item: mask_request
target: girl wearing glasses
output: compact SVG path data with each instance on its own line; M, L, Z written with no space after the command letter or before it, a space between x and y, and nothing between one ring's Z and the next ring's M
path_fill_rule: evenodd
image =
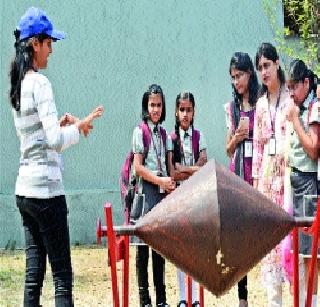
M317 77L312 71L308 69L303 61L299 60L294 60L290 66L287 83L290 96L294 102L288 106L287 113L287 118L291 124L292 131L290 134L290 147L288 163L291 168L290 179L293 192L293 212L294 216L302 217L305 216L312 217L315 215L318 185L317 179L318 141L318 131L320 124L318 109L319 105L316 95L317 84L316 83ZM311 245L312 241L311 236L299 232L299 253L304 259L304 271L307 272L309 261L311 254ZM301 279L300 292L301 307L305 304L305 285L307 281L308 274L305 274L306 280ZM312 306L316 306L317 300L317 278L314 284L312 302Z
M165 98L160 85L152 84L144 94L142 100L142 117L144 128L140 125L134 129L132 141L134 157L133 165L135 174L137 176L139 193L135 194L135 200L140 199L140 205L138 200L133 202L131 213L131 220L136 220L151 210L165 197L165 193L175 190L175 182L168 175L166 165L166 134L164 128L160 125L165 119L166 114L165 105ZM136 268L139 291L140 307L152 307L149 293L148 274L149 247L144 244L137 245L136 264ZM162 307L168 306L166 302L166 293L164 276L165 268L165 260L156 251L152 250L152 256L153 278L156 294L156 302L157 306ZM144 134L143 129L147 129L150 137L150 143L147 153L144 144Z
M262 96L257 100L253 140L253 154L252 169L253 185L262 193L273 201L278 206L284 207L285 160L286 120L285 111L289 101L289 96L285 86L285 77L279 63L279 58L275 47L269 43L262 43L257 52L256 57L256 65L262 84ZM262 260L262 274L263 282L267 291L268 306L282 306L282 289L283 271L281 257L282 253L281 248L281 243Z
M171 177L179 183L182 181L187 179L202 166L207 162L206 143L205 139L202 133L194 128L195 101L192 93L188 92L181 92L176 99L176 109L175 114L176 120L175 127L175 131L168 136L168 164ZM180 300L177 307L185 307L187 306L185 286L186 282L186 275L178 269L177 272L178 283L180 291ZM192 281L192 307L199 306L195 289L195 283Z
M253 184L252 177L252 144L254 121L255 109L259 87L257 78L252 61L247 53L237 52L232 57L230 62L229 71L232 82L234 101L225 104L227 133L226 146L226 150L227 154L230 158L230 170L239 176L251 185ZM238 282L238 289L239 307L243 307L248 306L247 299L247 276Z

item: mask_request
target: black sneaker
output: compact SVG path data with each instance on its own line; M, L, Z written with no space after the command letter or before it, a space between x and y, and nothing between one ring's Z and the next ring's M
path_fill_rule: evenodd
M157 303L157 307L171 307L166 303L159 303L158 305Z
M196 307L200 306L200 305L199 301L195 301L192 305L192 307Z

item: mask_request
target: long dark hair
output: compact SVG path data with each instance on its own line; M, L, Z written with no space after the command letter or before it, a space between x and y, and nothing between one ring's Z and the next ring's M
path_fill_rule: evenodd
M276 48L270 43L262 43L259 47L257 51L255 60L256 68L258 70L259 62L262 56L274 62L275 62L280 59L279 58ZM284 72L281 67L280 65L277 73L281 86L285 84L285 76ZM268 90L266 85L262 83L261 91L261 95L265 94Z
M147 91L143 94L142 101L142 119L143 121L147 121L149 119L148 104L149 100L149 96L153 94L160 94L162 101L162 111L159 122L161 124L164 120L165 122L166 112L165 101L165 97L163 93L162 89L159 85L155 84L151 84L153 85L150 85Z
M181 145L181 140L179 128L180 127L180 123L178 113L179 108L181 99L182 100L187 100L191 102L193 109L195 109L195 102L194 95L190 92L182 92L177 95L176 100L175 125L175 129L176 139L174 142L173 155L174 161L179 162L181 162L181 151L180 153ZM193 123L193 117L190 124L191 124L192 129L192 134L194 129Z
M252 61L250 57L247 53L241 52L235 52L231 58L230 63L229 70L230 76L231 74L231 70L234 69L241 71L246 72L250 74L250 77L248 83L249 100L249 104L253 107L254 107L257 101L259 86L258 80ZM243 98L241 94L239 94L235 88L236 87L232 84L234 100L237 105L239 105Z
M309 81L309 92L310 94L313 90L314 97L316 96L317 84L318 77L317 76L314 72L307 68L306 64L301 60L297 59L294 59L290 64L288 75L288 81L298 82L302 82L307 78Z
M33 66L33 59L34 53L32 45L32 39L34 38L29 38L22 40L19 39L20 35L20 31L15 29L14 34L16 40L14 45L15 49L15 56L10 66L10 73L9 71L11 85L10 92L10 102L12 106L16 111L20 111L21 85L23 78L24 80L25 75L30 69L34 69ZM38 39L41 44L44 39L50 37L44 34L40 34L34 37Z

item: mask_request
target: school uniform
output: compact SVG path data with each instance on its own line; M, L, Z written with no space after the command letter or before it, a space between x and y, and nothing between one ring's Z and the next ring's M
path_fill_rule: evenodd
M183 166L193 166L196 162L192 144L193 130L191 125L188 130L184 130L179 126L179 132L181 144L180 155L180 159L179 163ZM186 274L177 268L177 276L180 292L180 302L186 301ZM206 141L204 137L202 132L200 132L199 143L199 152L206 149L207 147ZM196 284L192 279L192 303L194 304L198 301L196 291ZM171 135L168 136L167 145L168 151L174 151L174 145ZM182 182L178 182L179 185ZM177 162L176 160L172 163Z
M317 193L319 183L317 179L318 164L317 160L313 160L308 156L304 150L296 132L293 130L291 134L290 145L290 150L288 158L288 163L291 168L290 180L293 192L293 215L299 217L306 216L313 217L316 211ZM309 126L312 124L320 123L318 111L319 102L313 96L313 92L308 95L308 96L300 108L300 113L299 118L306 133L309 131ZM299 253L306 257L311 255L311 246L312 241L310 236L299 231Z
M166 144L163 142L160 131L160 125L155 125L149 119L147 123L150 129L151 135L151 143L146 157L144 157L144 166L154 174L158 176L167 176L166 161ZM159 186L146 181L142 177L137 177L139 194L144 194L144 199L143 204L138 204L134 201L131 213L131 220L136 220L140 218L155 207L165 196L165 194L160 192ZM148 269L149 247L140 241L137 247L136 260L136 269L139 289L140 303L143 306L151 303L148 287ZM165 259L155 251L153 249L152 252L153 283L154 283L156 294L156 304L166 303L166 296L164 272L165 270ZM141 127L136 127L133 132L132 143L132 150L134 154L144 154L143 134Z

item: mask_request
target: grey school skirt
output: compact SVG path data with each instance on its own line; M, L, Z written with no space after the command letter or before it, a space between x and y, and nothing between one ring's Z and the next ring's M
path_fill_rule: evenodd
M296 169L292 170L290 178L293 191L293 215L297 217L312 217L316 215L317 205L317 198L319 186L319 182L317 180L317 173L307 172L301 172ZM304 256L310 256L312 247L312 236L306 234L299 231L299 253ZM319 256L319 250L318 253Z
M142 194L137 194L135 195L130 214L130 223L135 224L137 220L144 216L147 213L153 209L153 208L167 195L163 193L159 193L159 186L150 183L146 181L143 181L143 185ZM146 244L142 240L134 236L130 238L130 243L135 245Z

